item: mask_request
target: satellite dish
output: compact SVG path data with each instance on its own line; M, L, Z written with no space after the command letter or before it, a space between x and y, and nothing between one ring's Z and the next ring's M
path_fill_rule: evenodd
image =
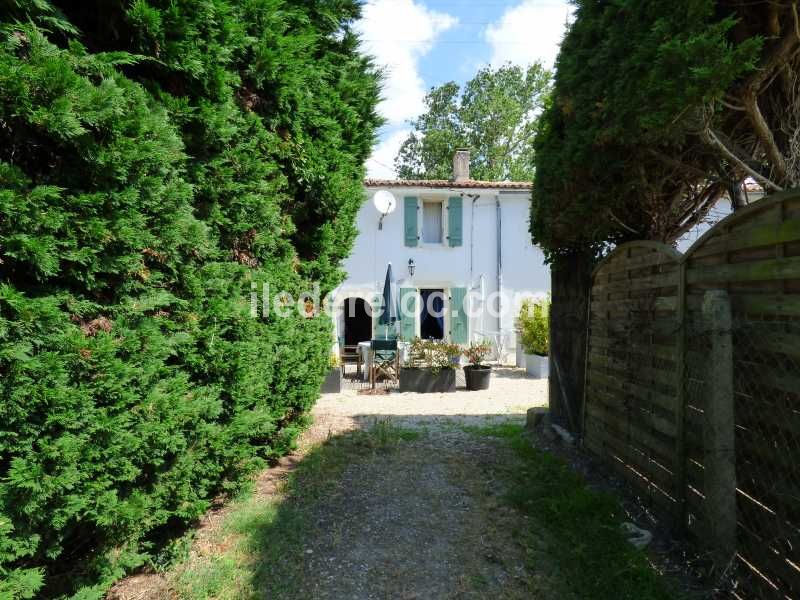
M396 200L394 196L391 192L385 190L381 190L376 192L373 198L373 203L380 214L385 216L393 212L396 207Z
M383 218L394 211L397 203L395 197L391 192L384 190L380 190L374 194L373 200L374 206L381 215L379 222L379 230L382 230L382 226Z

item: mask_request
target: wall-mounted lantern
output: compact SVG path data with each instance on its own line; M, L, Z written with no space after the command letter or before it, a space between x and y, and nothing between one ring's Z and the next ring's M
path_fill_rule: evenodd
M409 276L412 277L414 276L415 268L416 267L415 262L413 258L408 259L408 268Z

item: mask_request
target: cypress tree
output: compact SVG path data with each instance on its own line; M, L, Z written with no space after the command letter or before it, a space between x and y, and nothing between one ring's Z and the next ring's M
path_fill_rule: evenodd
M377 124L378 76L348 26L359 15L356 1L306 3L281 0L83 1L8 0L0 5L0 432L0 597L100 597L116 578L148 561L163 542L208 509L211 497L234 488L248 472L290 448L303 414L315 400L330 351L331 323L323 316L250 317L249 294L263 284L298 295L318 281L324 294L341 280L340 264L355 236L354 219L363 197L361 178Z

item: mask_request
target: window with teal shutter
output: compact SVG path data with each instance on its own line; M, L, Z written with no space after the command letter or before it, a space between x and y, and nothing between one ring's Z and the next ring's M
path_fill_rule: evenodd
M450 342L457 344L468 344L468 318L466 302L467 298L467 288L451 288L450 293L449 311L450 329Z
M410 247L416 247L418 243L418 200L416 197L404 197L404 230L405 246Z
M450 247L455 247L462 246L463 242L463 199L460 197L450 197L448 204L448 239Z
M417 290L413 288L400 288L400 301L401 323L400 331L403 339L409 341L417 336L416 329L417 313L419 309L416 298L417 296Z

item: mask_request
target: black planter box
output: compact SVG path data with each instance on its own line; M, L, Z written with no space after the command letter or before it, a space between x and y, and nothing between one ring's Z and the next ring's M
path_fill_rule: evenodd
M340 368L336 367L329 370L329 371L326 375L321 388L321 393L337 393L341 392L342 374Z
M455 369L442 369L435 373L430 368L401 368L399 382L399 392L406 392L429 393L441 393L454 391L456 382L455 373Z
M464 370L466 382L466 388L471 391L484 390L489 388L491 373L492 370L490 366L479 366L469 365L464 367Z

